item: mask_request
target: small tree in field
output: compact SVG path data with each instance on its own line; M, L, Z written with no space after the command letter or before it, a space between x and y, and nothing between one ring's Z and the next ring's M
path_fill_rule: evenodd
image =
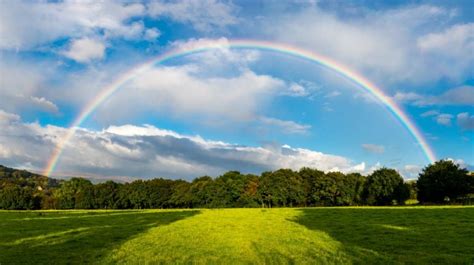
M418 199L420 202L439 203L455 200L458 198L474 192L474 177L468 175L468 171L449 160L441 160L424 168L420 174L417 182L418 194Z
M364 195L366 203L370 205L391 205L395 201L399 204L404 204L404 202L409 196L409 192L400 175L396 170L387 168L382 168L375 171L367 177L366 183L364 191Z

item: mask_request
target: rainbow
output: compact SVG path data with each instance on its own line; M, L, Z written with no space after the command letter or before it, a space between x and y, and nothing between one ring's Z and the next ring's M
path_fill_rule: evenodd
M64 137L59 140L42 174L49 177L54 170L65 146L74 135L79 126L107 99L109 98L127 82L156 65L161 64L171 59L177 58L210 50L231 48L236 49L253 49L281 53L314 62L333 71L355 83L361 88L375 97L397 118L413 137L420 147L429 162L433 163L436 159L433 151L420 131L403 110L392 98L388 96L379 88L362 76L344 65L322 55L306 50L285 44L264 41L252 40L237 40L217 39L219 40L198 41L193 44L178 46L150 60L135 67L121 75L113 82L101 90L96 97L87 104L72 123Z

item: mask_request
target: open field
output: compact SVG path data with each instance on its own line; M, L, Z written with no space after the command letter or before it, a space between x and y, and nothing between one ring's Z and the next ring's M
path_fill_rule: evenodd
M270 264L283 263L312 264L318 263L357 264L376 263L383 264L404 263L425 264L429 263L474 264L474 207L368 207L346 208L331 208L230 209L202 210L73 211L0 211L0 264L28 263L33 264L84 263L108 264L115 263L248 263Z

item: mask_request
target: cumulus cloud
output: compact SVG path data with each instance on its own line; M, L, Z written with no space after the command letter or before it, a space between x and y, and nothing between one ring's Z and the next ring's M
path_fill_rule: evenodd
M421 171L423 167L419 165L406 165L400 170L400 174L406 178L407 179L416 179Z
M436 122L441 125L446 126L451 126L451 121L453 117L453 115L444 113L436 116Z
M282 91L281 95L295 97L306 97L310 98L314 97L317 93L321 93L321 87L316 84L316 83L305 80L302 80L298 82L291 82L291 83L287 85L287 89L283 91Z
M310 95L306 88L299 84L295 83L291 83L288 90L288 95L294 96L297 97L302 97Z
M77 39L99 35L105 39L115 38L134 39L143 39L149 41L155 41L161 34L159 28L147 28L144 22L145 19L158 20L164 18L180 23L188 24L200 31L209 32L215 29L223 29L230 25L236 24L238 20L235 15L236 7L230 3L215 0L197 1L154 1L142 4L135 1L114 1L110 0L98 1L88 0L84 1L54 1L50 2L0 1L0 49L26 50L39 48L43 45L48 45L56 40L68 38Z
M0 48L5 49L31 49L58 39L68 37L77 38L94 35L98 32L103 32L104 36L132 38L141 37L143 29L143 25L135 22L129 22L130 18L145 14L145 7L139 3L127 4L123 2L107 1L81 1L47 2L1 1L0 6L0 37Z
M79 129L66 146L57 168L57 174L61 175L81 172L81 175L102 176L123 176L152 177L157 176L190 178L206 174L217 175L229 170L237 169L243 172L251 172L258 173L265 170L271 170L279 168L287 168L298 169L305 166L314 167L327 171L365 171L365 163L356 164L347 158L335 155L326 154L308 149L291 147L286 145L271 148L259 146L245 146L205 139L197 135L191 136L179 134L173 131L160 129L150 125L136 126L130 124L120 126L113 126L101 131ZM41 126L36 123L23 123L17 115L0 111L0 120L2 131L0 138L0 163L12 166L22 165L29 163L33 168L40 169L46 164L48 156L66 133L66 129L54 126Z
M61 54L69 58L82 63L86 63L98 59L102 59L104 56L105 48L105 44L101 41L96 39L86 38L77 39L72 41L68 49Z
M155 41L161 34L160 30L159 30L156 28L149 28L151 29L146 29L144 35L144 39L150 41Z
M453 163L458 165L462 168L465 168L472 171L473 167L474 166L467 163L467 162L462 159L447 158L446 160L452 161Z
M371 144L362 144L362 147L365 151L376 154L381 154L385 152L385 147L381 145Z
M467 130L474 130L474 115L469 115L469 113L465 112L461 113L460 112L457 116L457 123L462 129Z
M439 124L445 126L451 126L453 119L455 119L458 126L462 128L464 130L474 130L474 115L471 115L467 112L460 113L455 116L451 114L445 113L440 113L439 111L435 110L431 110L421 114L421 117L431 117Z
M454 16L455 12L450 9L428 5L410 5L399 8L381 10L357 9L357 15L347 16L341 16L317 6L281 16L264 18L265 32L270 37L280 41L292 43L338 60L366 74L384 84L391 84L403 82L419 83L430 82L444 78L458 81L473 74L474 56L467 56L474 48L473 23L451 25L438 22L448 20Z
M474 23L468 23L464 24L458 24L439 32L429 33L420 37L417 41L417 45L423 53L432 53L449 58L457 58L464 61L466 56L465 52L474 50L474 41L471 39L474 35Z
M128 86L123 89L123 93L115 96L113 100L120 104L126 102L130 103L137 102L136 106L158 108L176 115L186 116L199 114L213 116L223 116L236 120L246 120L255 118L258 110L265 104L265 99L284 87L284 81L265 75L258 75L250 71L244 71L236 76L227 78L221 77L200 77L196 75L196 68L189 66L182 67L163 67L151 69L133 80Z
M41 108L53 113L57 113L59 110L57 106L52 101L48 100L43 97L39 97L31 96L30 98L31 102Z

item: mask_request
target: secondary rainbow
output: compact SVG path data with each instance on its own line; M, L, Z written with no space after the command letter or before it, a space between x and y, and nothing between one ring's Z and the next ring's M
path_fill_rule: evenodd
M44 176L50 176L54 170L58 162L64 148L68 142L73 136L78 128L96 109L100 105L109 98L128 81L133 79L154 66L175 58L181 57L210 50L219 49L253 49L281 53L289 55L314 62L329 69L334 71L355 83L361 88L374 96L395 116L414 138L427 158L428 162L433 163L436 159L433 151L420 131L414 123L396 102L379 88L364 77L342 64L322 55L303 49L285 44L264 41L252 40L234 40L218 39L220 40L199 41L193 44L179 46L150 60L135 67L121 75L113 82L101 90L96 97L87 104L72 123L64 137L59 140L43 172Z

